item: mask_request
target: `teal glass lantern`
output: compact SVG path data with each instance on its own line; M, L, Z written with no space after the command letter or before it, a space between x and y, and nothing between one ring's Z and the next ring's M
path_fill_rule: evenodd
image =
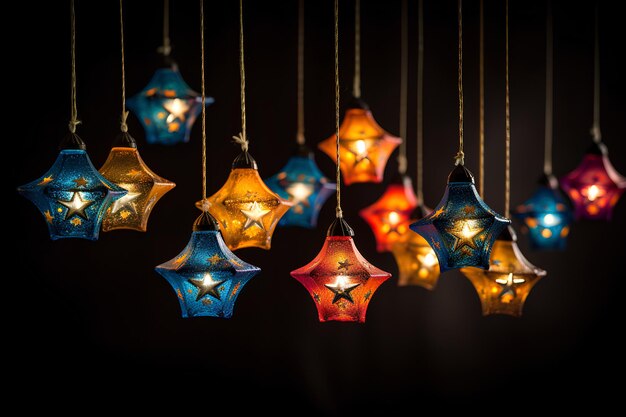
M540 185L530 198L516 208L513 215L524 224L522 231L527 234L532 248L539 250L564 250L570 230L570 225L573 217L572 212L566 200L558 188L558 182L554 176L544 176L540 181Z
M104 178L94 167L87 153L85 143L74 133L70 133L61 146L61 150L54 164L42 177L25 185L18 187L18 192L33 203L37 207L44 217L52 240L64 238L81 238L91 240L97 240L104 215L106 211L113 202L125 195L127 191Z
M156 267L156 271L166 279L176 292L181 308L183 318L203 316L228 318L232 316L235 302L241 291L248 281L260 272L260 269L241 260L228 249L221 235L217 222L208 212L203 212L194 224L191 239L185 248L178 256Z
M294 204L289 211L279 220L279 226L296 226L306 228L316 228L319 212L324 203L336 191L336 184L329 182L315 163L313 153L304 146L300 146L297 154L289 159L284 167L275 175L265 180L267 186L282 198L290 201Z
M425 217L412 224L410 228L422 236L429 244L437 256L441 272L468 266L472 266L488 270L491 250L495 241L503 230L510 224L510 220L503 217L494 212L479 196L474 184L474 179L470 171L462 165L458 164L448 177L448 182L444 195L436 208Z
M175 63L170 66L158 69L146 87L136 95L128 99L127 106L139 119L145 130L147 143L152 144L159 144L170 145L189 141L192 127L201 109L201 99L198 93L192 90L183 79ZM207 96L206 103L208 105L214 102L213 98Z

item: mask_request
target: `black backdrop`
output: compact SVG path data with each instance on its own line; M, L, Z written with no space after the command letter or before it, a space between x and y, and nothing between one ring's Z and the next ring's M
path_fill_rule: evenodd
M108 400L143 389L176 391L179 406L286 408L292 404L317 414L420 407L437 401L462 402L489 408L502 402L516 408L542 398L557 402L585 392L577 401L596 399L594 392L616 390L601 375L621 371L623 274L619 268L626 218L626 203L618 202L613 223L576 223L566 253L532 253L522 236L520 244L528 259L549 272L528 297L523 318L481 317L480 304L471 284L457 272L445 273L435 291L397 287L394 278L380 288L369 308L367 324L318 323L314 304L303 288L288 273L316 256L335 210L332 198L323 209L318 230L277 229L270 252L247 248L237 254L263 270L243 291L232 319L181 319L177 298L165 280L153 271L154 266L177 255L189 239L201 187L199 122L194 126L191 143L168 148L147 145L137 120L131 115L130 132L137 138L143 158L154 171L178 184L156 207L146 234L129 231L104 232L97 242L75 240L49 241L44 222L33 206L13 192L11 223L18 224L16 253L5 253L16 272L6 276L5 299L20 301L10 322L14 387L30 391L35 383L51 393L62 387L67 396L79 390ZM36 178L50 167L69 118L69 9L66 3L45 2L32 11L30 2L20 2L16 15L29 16L25 28L34 38L13 36L11 55L15 64L20 131L11 182L14 187ZM294 149L296 124L296 1L246 1L245 10L248 130L253 153L265 178L279 170ZM542 168L544 107L545 5L543 1L511 1L512 205L529 197ZM117 2L77 1L77 53L79 129L96 167L103 163L119 127L120 83ZM555 174L562 175L576 166L590 141L593 85L593 4L555 2ZM427 204L434 206L441 196L457 145L456 1L425 1L425 195ZM240 131L237 2L206 2L207 92L217 100L207 111L209 193L214 192L225 180L238 149L228 139ZM399 95L399 0L362 2L363 95L382 126L397 135ZM332 1L310 1L306 11L306 135L311 146L332 134L334 124L333 97ZM486 2L486 201L499 212L503 210L504 100L504 2ZM626 114L620 59L623 37L619 11L604 3L601 9L602 86L602 129L616 169L626 173L623 121ZM128 1L125 9L128 94L143 88L160 61L155 51L161 40L161 3ZM466 165L477 174L478 148L478 1L467 1L464 8ZM199 18L197 1L175 1L172 7L173 54L188 84L199 91ZM395 274L396 267L391 254L376 254L373 236L356 212L379 197L386 184L359 184L344 188L344 213L356 231L358 248L374 264ZM349 97L353 61L353 1L340 1L340 69L343 98ZM415 172L415 97L417 1L410 2L410 43L409 173ZM331 177L334 165L326 155L316 152L320 168ZM387 179L397 168L394 157L387 168ZM39 71L37 78L19 68ZM169 398L153 396L151 404Z

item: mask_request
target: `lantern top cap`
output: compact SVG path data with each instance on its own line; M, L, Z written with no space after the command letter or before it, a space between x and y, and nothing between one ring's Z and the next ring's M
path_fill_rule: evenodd
M253 157L246 151L242 151L234 160L232 165L232 169L245 168L257 170L258 168L257 164Z
M352 237L355 235L353 230L343 218L344 217L335 218L335 219L328 229L327 236L339 236Z
M370 110L370 109L367 103L360 98L352 97L348 104L348 109L355 109Z
M596 155L603 156L607 156L608 154L608 150L605 144L601 142L593 142L589 148L587 149L586 154Z
M542 186L544 186L554 190L558 189L558 181L556 177L552 174L542 174L542 176L538 179L537 183Z
M517 236L512 226L507 226L500 234L496 240L505 241L517 242Z
M312 159L314 158L314 154L313 152L307 145L303 144L298 144L296 148L295 155L295 156L305 158Z
M113 144L113 148L114 147L137 148L137 144L134 138L127 132L121 132L116 138Z
M193 232L202 231L219 231L219 225L215 218L207 211L203 211L199 217L195 221L193 225Z
M59 150L86 150L86 145L80 137L75 133L69 132L62 141L59 146Z
M474 178L471 172L463 165L457 165L451 172L448 177L448 183L455 182L465 182L469 183L474 184Z

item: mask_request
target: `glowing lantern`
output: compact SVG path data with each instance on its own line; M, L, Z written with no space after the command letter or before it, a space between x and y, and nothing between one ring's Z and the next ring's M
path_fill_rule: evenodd
M410 178L408 176L404 176L389 185L381 197L373 204L363 209L359 212L360 216L369 224L375 236L377 244L377 250L380 252L390 251L393 245L399 238L401 234L398 228L400 224L409 220L412 212L418 205L417 198L414 192Z
M411 229L423 236L436 253L441 272L466 266L473 266L485 269L489 268L489 257L494 241L511 221L498 215L480 198L475 187L473 175L462 165L457 165L448 177L448 182L444 195L435 210L420 220L411 225Z
M613 208L626 187L626 179L617 172L609 160L606 146L602 143L594 143L585 155L580 165L574 170L560 179L560 185L573 202L576 219L611 220Z
M209 212L219 220L224 240L230 249L234 250L246 247L258 247L264 249L270 249L272 235L280 219L289 209L293 203L282 199L266 186L259 175L257 165L248 152L242 152L233 163L231 172L226 182L219 191L207 199ZM195 205L201 209L204 203L200 201Z
M241 260L229 250L221 236L217 222L208 213L203 212L194 224L192 236L186 247L177 257L156 267L156 271L168 281L178 296L183 318L203 316L230 318L233 313L234 304L243 287L253 277L260 272L260 269Z
M390 278L390 274L375 267L362 257L355 245L353 239L354 233L343 219L339 217L330 227L323 247L315 259L305 266L291 272L291 275L306 287L313 299L317 308L320 321L340 321L365 322L367 308L375 291L385 281Z
M87 153L85 143L75 134L71 132L61 146L61 150L55 162L48 172L38 179L25 185L18 187L18 192L32 202L44 216L52 240L63 238L82 238L97 241L103 216L108 207L127 193L124 189L115 185L99 174L92 164Z
M154 206L161 197L175 187L174 183L160 177L150 170L146 165L139 154L134 139L127 133L122 133L119 145L112 148L106 161L100 170L101 174L110 181L128 191L126 195L114 202L107 211L103 223L103 230L108 231L118 229L131 229L146 232L149 216Z
M151 144L164 144L168 145L189 141L191 128L201 110L201 99L198 94L189 87L183 79L175 63L168 67L158 69L146 87L139 93L129 99L127 105L138 117L145 130L147 142ZM211 97L206 97L206 105L210 104L214 101Z
M357 182L374 182L379 184L382 180L386 164L392 152L401 143L402 139L391 135L381 128L374 119L371 112L365 103L359 100L348 109L340 128L340 154L341 160L340 164L345 184L348 185ZM334 135L319 143L319 148L336 161L336 137Z
M515 232L510 226L496 241L494 245L489 269L485 271L477 268L462 268L462 272L473 284L481 300L483 315L498 314L506 314L518 317L522 315L522 311L525 301L534 285L546 275L546 271L532 265L522 254L516 242Z
M572 216L571 212L565 199L559 191L556 179L552 176L548 177L543 176L540 186L532 196L521 205L518 206L514 214L518 218L524 223L523 231L527 232L530 240L531 246L536 249L551 249L564 250L566 245L566 239L569 233Z
M298 155L291 157L279 173L269 178L265 182L269 188L281 197L292 202L294 206L279 220L279 226L296 226L308 228L316 228L319 212L323 204L336 189L336 184L328 182L317 166L312 152L302 145L299 150Z

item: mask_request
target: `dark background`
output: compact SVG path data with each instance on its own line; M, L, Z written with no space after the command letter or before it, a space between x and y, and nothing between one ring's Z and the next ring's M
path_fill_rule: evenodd
M14 272L5 275L5 299L21 302L8 318L11 337L4 342L15 351L5 363L16 370L7 376L15 389L49 394L60 392L59 401L78 392L112 402L121 395L135 398L146 388L151 394L148 405L173 400L182 410L190 406L265 409L328 414L436 406L444 409L455 402L497 412L533 406L538 399L561 405L613 400L619 384L610 384L603 375L623 378L622 350L624 274L620 266L624 246L626 203L618 202L612 223L576 223L566 253L533 253L522 236L519 244L530 261L549 272L528 297L523 317L481 316L479 299L469 281L456 271L444 273L435 291L397 287L395 277L379 288L369 309L367 324L318 323L314 302L288 272L309 262L318 252L335 211L333 198L323 207L318 230L277 229L271 251L244 249L236 254L263 271L245 287L232 319L181 319L178 300L166 281L155 273L153 267L175 256L187 244L201 194L200 123L195 124L190 143L172 147L148 146L135 116L128 122L146 163L156 172L178 185L159 202L151 217L148 232L118 231L101 234L99 241L69 240L50 242L44 221L33 205L13 192L10 198L16 248L5 255ZM15 74L6 81L20 88L14 113L20 126L10 184L13 188L37 177L51 167L70 115L69 2L17 3L14 16L28 16L23 28L12 36L9 54ZM263 178L277 172L294 150L296 126L296 57L297 5L295 1L245 1L248 136ZM544 126L545 2L513 0L510 7L510 37L512 137L512 205L529 197L542 170ZM119 34L117 1L77 2L77 60L79 129L96 167L101 166L119 129L120 99ZM575 167L591 140L593 81L593 4L561 1L554 4L555 56L554 172L560 176ZM457 146L457 40L456 1L425 1L424 171L426 204L434 206L441 197ZM229 138L239 132L238 2L206 2L207 93L217 100L207 111L209 194L220 188L238 151ZM389 131L398 134L400 1L362 1L362 89L379 123ZM332 134L334 121L332 0L306 2L306 136L311 147ZM503 211L504 143L504 2L486 0L486 200L496 211ZM624 131L623 21L612 1L601 6L602 130L616 169L626 172ZM142 89L161 62L155 51L161 40L161 3L129 1L125 4L127 84L129 96ZM464 4L465 121L467 166L478 174L478 0ZM199 92L200 49L198 1L173 1L171 29L174 55L187 82ZM356 211L378 199L386 184L357 184L343 189L344 214L356 231L358 248L373 264L395 274L397 270L391 253L376 254L374 237ZM340 1L340 65L342 98L350 96L353 64L353 1ZM417 1L410 1L409 173L415 173L415 84L417 45ZM330 177L335 164L317 151L318 165ZM393 157L387 168L386 181L398 167Z

